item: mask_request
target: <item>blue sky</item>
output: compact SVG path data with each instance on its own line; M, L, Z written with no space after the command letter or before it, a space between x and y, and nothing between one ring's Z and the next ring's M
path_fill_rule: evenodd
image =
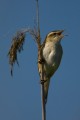
M41 120L41 103L40 90L39 77L37 69L37 51L36 46L30 35L27 35L26 40L24 47L24 51L19 55L18 56L20 67L19 67L15 64L14 70L14 74L13 79L10 75L10 67L9 67L7 54L11 44L11 40L14 35L15 35L16 31L21 29L22 28L33 27L35 19L36 13L35 14L36 9L36 5L35 0L4 0L0 0L0 120L28 120L26 119L33 120ZM64 52L61 64L58 70L52 78L51 81L49 92L47 107L46 106L47 112L47 120L80 120L80 1L78 0L44 0L39 0L40 19L40 23L41 35L43 41L47 33L53 30L61 29L65 29L65 34L69 34L62 40L62 44Z

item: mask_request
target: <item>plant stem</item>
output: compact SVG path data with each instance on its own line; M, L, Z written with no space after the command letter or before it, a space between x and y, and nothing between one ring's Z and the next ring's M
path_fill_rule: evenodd
M41 93L42 105L42 120L46 120L46 108L45 104L44 91L44 72L43 67L44 69L44 64L42 64L42 73L41 77L42 77L41 89Z
M37 5L36 3L37 7L37 18L36 16L37 22L36 20L37 24L37 28L38 36L38 40L37 38L38 42L37 41L38 45L38 63L39 61L38 65L39 63L41 67L41 73L40 77L41 83L41 94L42 108L42 120L46 120L46 111L45 104L44 91L44 65L42 52L41 43L40 31L40 27L39 16L39 7L38 0L36 0Z

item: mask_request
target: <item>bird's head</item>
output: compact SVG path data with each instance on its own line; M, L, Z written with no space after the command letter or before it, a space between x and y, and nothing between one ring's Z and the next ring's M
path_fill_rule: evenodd
M46 42L56 42L56 43L61 41L61 39L65 36L62 34L64 30L55 30L57 31L53 31L49 33L48 34L46 37Z

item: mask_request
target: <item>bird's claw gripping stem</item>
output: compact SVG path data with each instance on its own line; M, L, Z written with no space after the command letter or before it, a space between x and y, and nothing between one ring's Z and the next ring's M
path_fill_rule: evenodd
M40 80L40 83L43 84L48 80Z

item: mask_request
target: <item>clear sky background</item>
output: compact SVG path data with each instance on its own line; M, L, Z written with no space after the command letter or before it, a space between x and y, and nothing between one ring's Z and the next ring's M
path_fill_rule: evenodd
M19 55L18 56L20 67L18 67L15 63L14 70L14 74L13 79L10 75L10 67L8 63L8 59L7 54L11 44L12 37L15 35L16 31L22 29L22 28L33 27L36 15L36 4L35 0L0 0L0 120L41 120L41 105L40 88L39 77L37 69L37 49L35 43L29 34L26 38L26 41L24 47L24 51ZM60 67L53 77L52 76L49 92L48 100L46 108L47 110L47 120L80 120L80 0L39 0L40 19L40 23L41 35L43 41L47 33L53 30L61 29L65 29L65 34L69 35L67 36L62 40L62 44L64 52Z

